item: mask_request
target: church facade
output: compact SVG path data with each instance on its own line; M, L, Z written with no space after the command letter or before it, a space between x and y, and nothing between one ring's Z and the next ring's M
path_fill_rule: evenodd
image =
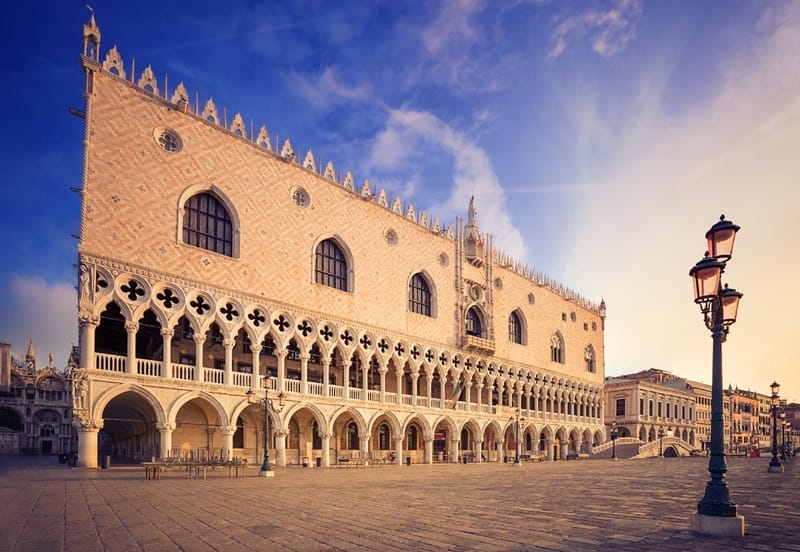
M265 440L278 466L303 463L326 466L351 458L414 462L502 461L516 454L553 460L584 452L605 439L603 407L605 308L494 249L491 236L480 232L475 203L466 197L467 217L446 226L413 206L327 166L318 166L313 153L295 154L291 142L273 143L265 126L256 132L238 113L230 120L210 99L202 106L181 83L169 91L149 67L126 66L116 47L101 55L100 32L93 17L84 27L85 129L78 286L81 367L75 372L75 425L78 431L78 465L96 467L99 456L113 454L136 461L158 457L261 459ZM252 410L246 394L270 398L268 439L264 439L263 410Z
M71 409L71 385L68 372L58 370L53 364L52 354L47 367L38 368L32 341L28 346L24 360L20 362L13 358L10 343L0 343L0 456L70 454L74 451Z

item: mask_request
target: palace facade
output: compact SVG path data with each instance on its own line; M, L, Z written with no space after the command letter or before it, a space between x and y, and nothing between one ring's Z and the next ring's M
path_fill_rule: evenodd
M296 156L290 141L272 144L266 126L255 132L238 113L230 120L210 99L201 106L181 83L169 91L148 65L137 74L133 63L126 67L116 47L101 55L100 32L93 17L85 26L81 64L85 74L85 127L78 285L81 367L73 374L79 466L97 467L99 456L114 455L134 461L156 457L239 457L259 462L263 451L263 412L250 408L245 392L284 398L286 406L269 411L268 445L278 465L304 463L328 467L343 458L380 459L390 457L407 462L502 461L519 449L531 458L562 459L606 440L603 409L605 304L592 302L494 248L491 235L480 233L475 203L466 197L467 218L445 226L427 213L334 169L332 162L319 167L312 152Z

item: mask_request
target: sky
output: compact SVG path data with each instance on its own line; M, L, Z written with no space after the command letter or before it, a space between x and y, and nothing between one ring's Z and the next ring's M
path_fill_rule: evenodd
M800 232L796 231L800 148L800 2L587 0L274 2L117 2L98 0L91 4L101 32L101 58L116 44L129 71L133 58L138 72L150 64L160 83L183 84L202 104L211 97L229 120L238 112L257 129L265 124L274 142L290 138L296 152L313 151L316 159L388 193L449 224L466 215L468 200L474 194L481 231L492 233L497 248L608 308L605 338L606 376L656 368L710 384L712 342L692 295L688 271L705 253L705 232L723 214L741 227L723 280L744 294L737 319L723 348L724 384L768 394L772 380L782 383L781 396L800 400L800 333L792 317L800 308L794 289L800 266ZM0 133L4 173L0 187L0 230L5 238L0 260L0 338L22 354L32 339L41 366L52 352L57 367L64 367L71 343L77 343L75 264L80 202L70 188L81 186L82 121L68 114L68 107L83 108L80 60L83 24L90 14L84 2L32 0L5 5L0 40L8 53L2 59L5 132Z

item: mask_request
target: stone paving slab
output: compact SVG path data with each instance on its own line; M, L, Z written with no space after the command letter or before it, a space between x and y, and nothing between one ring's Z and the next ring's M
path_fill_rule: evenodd
M123 467L100 470L73 469L56 463L55 458L16 458L0 457L0 499L4 513L0 531L0 551L122 551L137 550L236 551L375 551L398 550L430 551L617 550L785 550L800 551L800 504L798 494L800 468L790 460L783 474L767 474L768 458L728 458L728 479L732 497L745 517L746 537L737 540L696 535L689 530L690 518L709 478L706 458L626 460L589 460L527 464L515 469L509 464L423 465L352 469L277 468L275 478L259 478L254 470L244 478L227 478L227 471L209 471L207 480L192 480L177 472L167 472L161 480L146 481L141 467Z

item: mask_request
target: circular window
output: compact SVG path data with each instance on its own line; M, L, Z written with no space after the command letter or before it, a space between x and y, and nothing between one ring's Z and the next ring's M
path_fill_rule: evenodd
M476 301L480 299L482 295L482 291L479 285L476 284L471 287L470 291L470 295L472 299Z
M446 253L442 252L438 255L438 261L441 267L447 267L449 263L449 259Z
M385 240L388 244L392 245L396 245L398 242L398 236L395 230L391 228L385 230L384 235Z
M154 131L154 138L157 144L165 151L172 153L179 153L182 149L182 141L178 133L172 129L161 127L157 127Z
M308 194L303 188L299 187L294 187L291 192L291 197L294 204L298 206L303 208L307 207L310 203L310 199Z
M502 281L500 278L496 278L494 281L494 285L495 289L500 290L502 290L503 286L503 282Z
M535 297L533 293L529 293L528 296L528 300L531 305L535 304Z

